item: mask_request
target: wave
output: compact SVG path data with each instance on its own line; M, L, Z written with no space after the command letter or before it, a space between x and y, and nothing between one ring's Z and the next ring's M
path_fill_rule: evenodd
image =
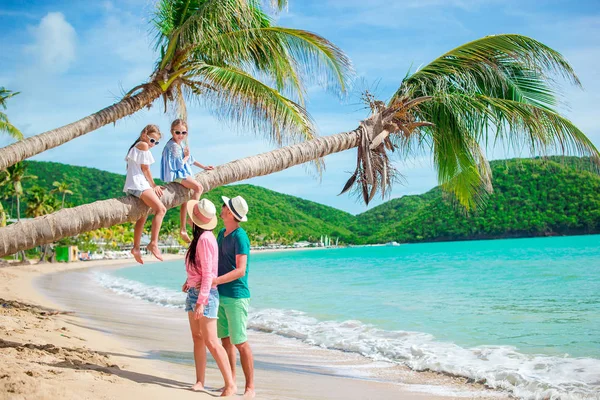
M118 294L137 299L143 300L166 307L175 308L185 308L185 294L183 293L157 286L151 286L135 281L123 278L113 276L109 274L93 271L93 278L102 286Z
M374 360L403 364L416 371L432 371L468 378L492 388L509 391L516 397L529 400L583 400L600 399L600 360L591 358L579 358L524 354L509 346L481 346L465 348L452 343L436 341L431 334L407 331L386 331L356 320L344 321L320 321L300 311L275 309L251 309L248 324L250 329L279 335L300 340L308 344L325 348L357 353ZM185 297L182 293L160 287L150 286L135 281L95 272L95 278L103 286L117 293L151 302L162 306L184 308Z

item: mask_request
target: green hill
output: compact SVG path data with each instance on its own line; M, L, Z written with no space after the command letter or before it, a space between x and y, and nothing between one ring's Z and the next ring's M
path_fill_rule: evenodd
M353 218L351 214L323 205L248 184L221 187L214 189L206 196L218 206L221 202L221 195L230 197L241 195L247 200L251 211L249 221L243 225L254 243L259 243L265 240L287 243L300 240L316 240L322 235L337 237L345 243L356 242L354 235L348 228ZM36 180L23 181L24 193L36 185L48 190L53 190L53 181L65 181L70 184L73 195L67 196L67 205L75 206L99 200L124 196L122 189L126 176L91 168L74 166L51 162L26 161L28 174L38 176ZM169 210L162 227L179 226L179 208ZM10 200L4 200L5 208L10 212ZM2 198L2 189L6 194L6 187L0 189L0 198ZM21 209L24 216L25 204L22 204Z
M232 185L214 189L206 196L219 205L221 195L232 197L239 194L246 198L251 209L250 220L244 225L254 244L273 242L289 243L300 240L316 241L322 235L339 238L342 243L362 244L366 243L436 241L596 233L600 233L600 176L590 168L589 159L552 157L546 160L528 159L492 161L494 193L488 197L486 203L468 213L437 187L424 194L393 199L364 213L355 216L334 208L248 184ZM74 193L67 197L67 204L71 206L123 195L122 188L125 176L95 169L55 163L27 161L28 173L38 176L37 180L24 182L25 193L35 185L51 191L53 181L68 181ZM168 212L162 231L177 232L179 213L177 208ZM11 200L2 200L8 213L15 208ZM0 187L0 199L6 192L6 187Z
M365 237L364 226L372 230L366 240L370 243L384 242L393 240L401 242L458 240L596 233L600 232L600 177L591 170L589 160L570 157L566 158L553 157L547 160L519 159L492 161L494 193L488 197L486 203L470 213L456 206L452 200L437 187L420 196L407 196L395 199L357 216L357 221L353 226L354 231Z

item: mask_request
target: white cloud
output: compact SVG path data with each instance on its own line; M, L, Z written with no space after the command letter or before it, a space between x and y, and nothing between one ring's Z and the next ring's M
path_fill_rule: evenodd
M51 12L42 18L39 25L31 28L31 32L34 38L34 43L26 48L27 53L38 59L40 68L45 71L58 73L66 72L75 60L76 56L76 47L77 35L75 30L72 25L67 22L64 15L59 12Z

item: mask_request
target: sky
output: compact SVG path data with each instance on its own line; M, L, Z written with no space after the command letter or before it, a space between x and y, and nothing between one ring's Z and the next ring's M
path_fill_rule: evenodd
M357 78L348 95L342 98L318 87L309 87L307 107L321 136L354 130L368 115L359 99L361 92L368 88L384 101L390 98L409 69L425 65L442 54L462 44L491 34L514 33L530 36L559 51L569 60L582 82L584 90L564 85L562 89L567 103L560 110L600 147L600 125L596 121L600 104L600 0L368 0L290 0L288 9L276 16L276 25L308 30L320 34L343 49L353 62ZM123 93L148 79L157 58L152 42L151 23L155 2L147 0L92 1L46 0L3 0L0 4L0 86L22 93L10 100L6 111L11 121L28 137L75 121L118 101ZM307 167L299 166L269 176L255 178L246 182L335 207L356 215L391 198L423 193L436 186L436 175L429 155L395 163L396 167L405 177L405 182L394 187L391 197L384 199L378 197L367 207L352 197L338 194L353 170L356 160L356 150L351 150L326 157L326 170L320 180ZM174 115L165 113L158 101L150 110L145 110L32 158L90 167L125 174L125 152L147 123L157 124L167 133ZM188 109L191 153L203 164L216 165L275 149L259 132L252 132L215 118L208 110L191 104ZM486 149L490 159L529 155L525 153L507 152L500 147ZM0 137L0 147L11 143L6 137ZM154 176L159 176L158 162L152 169ZM160 159L160 149L153 154Z

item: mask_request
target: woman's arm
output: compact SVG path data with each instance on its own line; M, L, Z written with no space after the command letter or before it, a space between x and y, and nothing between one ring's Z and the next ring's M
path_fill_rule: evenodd
M197 304L207 305L210 291L213 282L212 267L214 258L216 255L216 250L209 240L201 237L198 242L197 255L200 265L201 279L199 288L199 292Z

